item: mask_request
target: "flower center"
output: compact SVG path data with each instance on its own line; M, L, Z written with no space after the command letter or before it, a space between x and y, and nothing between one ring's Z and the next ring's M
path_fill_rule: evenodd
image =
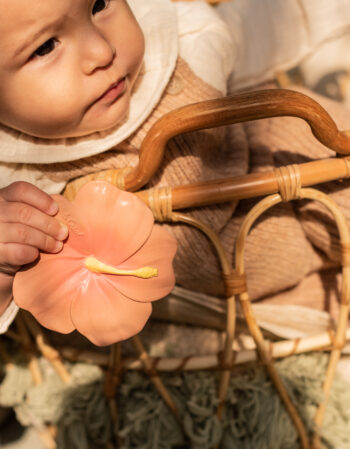
M91 256L85 259L84 263L85 267L91 271L96 273L109 274L128 276L134 276L140 278L147 279L158 276L158 269L151 267L143 267L133 270L122 270L114 267L110 265L105 264L101 262L97 259Z

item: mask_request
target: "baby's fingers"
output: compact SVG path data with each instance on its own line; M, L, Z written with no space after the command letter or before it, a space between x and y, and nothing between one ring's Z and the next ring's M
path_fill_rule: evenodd
M12 275L23 265L25 265L35 261L39 255L39 250L31 246L15 243L0 243L0 261L1 259L0 270L1 272L6 273Z
M27 204L15 202L0 202L0 223L6 224L10 227L17 223L36 229L58 240L63 240L67 237L68 231L66 226L61 224L54 218Z
M19 181L20 182L15 182L4 188L0 190L0 201L2 200L12 202L16 202L25 203L34 207L50 215L54 215L58 212L58 207L54 200L49 195L30 183Z
M1 223L0 226L0 242L2 245L11 244L19 244L36 248L42 251L56 253L62 249L63 243L40 231L29 226L18 223L7 224ZM9 255L9 249L6 247L7 255Z

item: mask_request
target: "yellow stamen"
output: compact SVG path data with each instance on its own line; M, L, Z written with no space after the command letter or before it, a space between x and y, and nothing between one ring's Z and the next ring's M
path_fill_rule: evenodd
M120 275L133 276L141 278L146 279L158 276L158 269L151 267L144 267L134 270L124 270L118 269L112 266L105 264L101 262L95 258L90 256L86 258L84 263L86 267L91 271L96 273L111 274Z

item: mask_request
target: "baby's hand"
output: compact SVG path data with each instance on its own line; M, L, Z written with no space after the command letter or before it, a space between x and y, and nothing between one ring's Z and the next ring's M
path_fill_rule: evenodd
M12 290L13 276L22 265L32 262L39 256L39 250L54 253L60 251L63 245L62 241L67 237L68 231L66 227L62 225L53 217L58 212L58 206L50 196L33 185L25 182L16 182L0 190L0 311L2 303L9 294L9 286Z

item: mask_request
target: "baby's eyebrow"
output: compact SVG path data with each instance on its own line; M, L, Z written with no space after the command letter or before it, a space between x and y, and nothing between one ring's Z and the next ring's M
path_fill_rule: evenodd
M50 30L52 30L57 27L57 22L55 21L46 24L40 28L36 30L33 34L28 33L26 37L24 42L15 50L14 55L15 58L19 56L22 53L34 42L41 37L41 35Z

